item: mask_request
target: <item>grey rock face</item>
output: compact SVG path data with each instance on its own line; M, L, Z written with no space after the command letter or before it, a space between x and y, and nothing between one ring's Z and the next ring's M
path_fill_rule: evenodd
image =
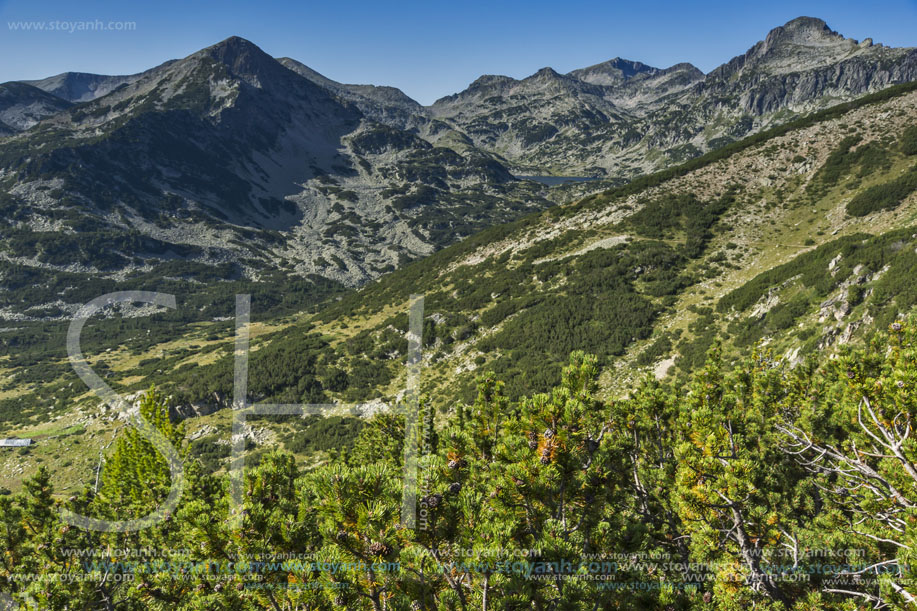
M25 130L35 125L43 119L58 113L70 107L69 103L30 85L12 82L0 85L0 132L12 133Z
M355 104L365 116L374 120L403 129L416 128L427 123L427 114L424 108L397 88L371 85L347 85L331 80L298 61L288 58L279 58L279 63L314 83Z
M141 75L121 76L112 76L83 73L67 72L41 80L23 81L25 83L38 88L59 98L76 103L90 101L109 93L121 85L135 81Z
M832 30L822 20L802 17L771 31L768 36L745 53L711 72L698 92L702 97L728 96L739 101L738 109L758 117L785 108L801 108L823 97L849 98L880 89L894 83L917 80L917 49L893 49L870 44L864 45L852 39L847 39Z
M631 175L678 162L802 113L899 83L917 80L917 49L896 49L848 39L830 29L823 20L801 17L771 31L764 40L706 75L689 64L678 64L665 70L618 58L561 76L546 68L523 80L494 76L481 77L462 92L439 100L429 109L433 116L468 136L479 147L502 156L520 172L553 171L563 174L590 174Z

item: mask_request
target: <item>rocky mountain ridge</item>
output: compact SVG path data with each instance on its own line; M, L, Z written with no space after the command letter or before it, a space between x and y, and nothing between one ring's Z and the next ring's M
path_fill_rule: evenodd
M38 81L0 85L0 200L11 222L3 228L5 278L29 272L91 274L117 281L155 271L178 259L226 279L239 276L252 280L274 271L300 278L318 277L352 288L492 225L628 180L636 173L663 168L829 104L917 77L917 52L846 39L817 19L801 18L775 29L753 48L706 75L688 63L661 69L618 58L562 75L547 67L522 80L499 76L482 76L464 91L423 107L395 88L340 84L289 58L274 59L252 43L237 37L135 75L110 77L69 73ZM552 189L513 175L603 175L607 180ZM10 300L0 299L3 316L30 317ZM49 292L39 306L58 303Z
M869 39L859 42L833 31L823 20L802 16L770 31L761 42L706 74L686 62L662 69L620 57L562 75L547 67L522 80L496 75L482 76L461 92L447 96L425 108L396 88L370 85L346 85L329 79L296 60L281 57L278 62L339 97L355 104L365 116L387 125L415 133L432 143L462 149L472 146L497 157L516 174L596 175L619 179L668 166L807 112L917 77L917 56L914 49L888 48ZM29 83L71 101L87 101L141 76L107 77L69 73Z
M69 108L71 104L64 100L28 84L11 82L0 85L0 130L4 130L10 135L17 132L27 130L46 118L61 112Z
M530 172L550 170L559 174L589 174L620 177L652 171L695 156L812 110L917 78L917 50L891 48L845 38L818 19L801 17L771 31L760 43L705 75L691 64L679 64L663 70L635 62L617 59L563 75L546 68L521 81L499 76L481 77L464 91L437 101L430 109L437 118L468 134L475 144Z

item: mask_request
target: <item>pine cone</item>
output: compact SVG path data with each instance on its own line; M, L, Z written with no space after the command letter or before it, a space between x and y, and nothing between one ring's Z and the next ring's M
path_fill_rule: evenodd
M423 603L415 600L416 601L412 601L411 606L412 611L419 611L423 609Z
M427 507L435 509L439 505L442 500L442 494L437 493L426 496L421 501L428 506Z
M459 482L452 482L448 488L449 493L454 495L458 494L461 490L463 485Z
M384 543L378 542L373 542L369 547L369 553L375 556L379 556L380 557L385 556L391 553L391 548Z
M892 330L895 332L900 332L902 328L902 327L901 323L897 322L896 322L891 325Z
M703 602L708 604L713 601L712 600L713 597L711 592L708 591L704 593L703 598Z
M546 428L543 435L545 439L551 439L554 437L555 433L551 428Z
M343 530L339 530L336 534L336 537L337 541L341 542L346 541L347 537L347 533Z
M528 447L532 450L537 449L538 445L538 436L536 432L532 431L528 433Z
M540 461L543 465L547 465L551 463L551 459L549 454L542 454Z

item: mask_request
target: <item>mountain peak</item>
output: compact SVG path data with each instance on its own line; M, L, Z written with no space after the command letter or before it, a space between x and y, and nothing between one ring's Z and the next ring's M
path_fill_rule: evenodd
M791 42L799 44L811 43L826 40L841 40L845 38L831 29L823 19L802 16L792 20L781 26L770 31L765 40L765 45L770 46L782 42Z
M675 64L661 71L665 73L683 72L688 74L695 78L704 78L704 72L689 62L680 62L682 63Z
M770 31L764 40L753 47L747 55L748 60L757 63L764 62L781 66L784 70L802 66L806 63L830 63L847 52L849 46L855 43L830 28L823 20L810 17L800 17Z
M848 53L856 45L856 41L847 38L831 29L824 20L810 17L798 17L770 31L763 41L757 43L743 55L736 57L711 72L714 77L727 77L743 70L763 68L773 74L795 72L833 64Z
M223 40L210 46L206 49L224 49L229 51L238 52L244 50L249 50L253 49L261 51L255 44L248 40L238 36L231 36Z
M782 26L784 30L791 31L811 30L818 31L831 31L826 22L819 18L805 16L801 16L791 20Z
M232 36L201 51L201 54L227 66L233 74L249 81L254 80L257 86L259 79L267 74L275 74L279 71L286 71L277 61L253 43L243 38L236 36Z
M479 88L511 84L516 82L516 80L510 77L502 75L483 75L478 78L469 85L468 89L475 89Z
M531 78L559 78L560 74L556 72L553 68L549 67L544 67L533 74Z
M241 58L262 57L270 57L265 53L255 44L243 38L236 36L232 36L203 50L215 59L229 63L236 61Z
M616 57L610 60L584 68L572 71L567 75L590 84L607 86L619 84L639 74L649 72L658 72L658 69L636 61Z

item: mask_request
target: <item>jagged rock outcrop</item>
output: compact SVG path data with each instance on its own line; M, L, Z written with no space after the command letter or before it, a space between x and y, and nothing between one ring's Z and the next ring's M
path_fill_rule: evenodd
M481 77L464 91L437 101L431 108L432 115L468 135L477 146L498 153L525 171L551 170L559 173L627 175L655 169L687 159L785 120L841 100L848 100L893 84L917 80L917 50L892 48L842 37L821 20L803 16L771 31L760 43L705 75L691 64L679 64L663 70L620 58L560 75L546 68L522 81L500 76Z

